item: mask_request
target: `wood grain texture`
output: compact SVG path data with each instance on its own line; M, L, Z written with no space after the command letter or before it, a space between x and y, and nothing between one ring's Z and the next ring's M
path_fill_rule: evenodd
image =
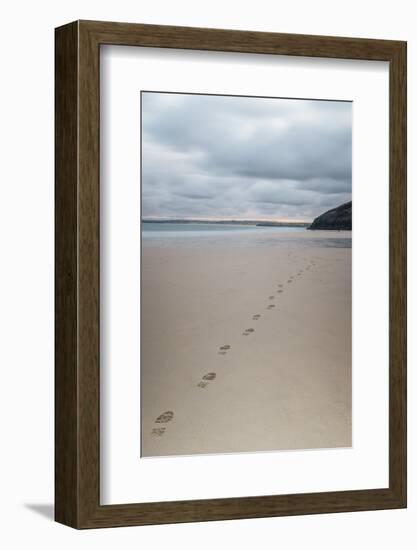
M406 474L407 442L406 420L407 406L406 371L407 359L407 227L407 162L407 97L406 78L407 66L406 43L400 48L396 48L390 63L390 178L389 199L390 217L389 250L389 361L390 390L389 399L389 440L390 450L389 457L390 488L406 502L407 481Z
M77 112L78 108L78 75L77 48L78 32L77 23L66 26L65 32L56 32L55 73L55 207L55 516L56 520L69 525L78 524L77 509L79 500L78 491L78 476L77 449L79 444L77 428L78 394L78 373L77 358L78 352L77 325L77 252L78 230L77 226L78 142Z
M405 42L316 36L100 22L78 21L56 29L56 521L77 528L89 528L262 517L400 508L406 507L406 46ZM100 282L99 277L99 200L99 139L99 53L101 44L111 44L204 50L389 61L390 65L390 352L389 488L381 489L305 494L100 506L100 435L99 390L100 386L99 327Z

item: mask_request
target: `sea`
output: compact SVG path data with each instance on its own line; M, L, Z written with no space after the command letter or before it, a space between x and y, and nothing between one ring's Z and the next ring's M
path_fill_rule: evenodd
M306 227L288 226L262 226L243 224L165 223L146 222L141 224L142 246L197 246L201 247L210 246L240 247L259 246L302 247L351 248L352 241L350 232L323 232L321 236L319 231L315 231L313 238L306 239L306 231L310 232Z

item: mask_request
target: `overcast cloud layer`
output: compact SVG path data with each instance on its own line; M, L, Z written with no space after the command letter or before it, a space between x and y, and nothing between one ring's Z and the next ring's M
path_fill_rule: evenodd
M351 200L351 148L352 104L347 102L273 99L157 93L145 92L142 96L142 214L144 218L211 218L256 219L289 219L309 221L326 210Z

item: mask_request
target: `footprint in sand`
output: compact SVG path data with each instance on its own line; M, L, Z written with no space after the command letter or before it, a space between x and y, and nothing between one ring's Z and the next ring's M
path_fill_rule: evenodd
M254 332L254 329L253 328L249 328L245 330L242 334L242 335L247 336Z
M290 279L286 281L288 282L286 283L290 283L294 282Z
M167 411L159 415L155 421L157 423L166 423L172 420L174 416L174 412L172 411Z
M165 412L158 416L156 420L155 419L155 423L164 424L172 420L174 416L174 415L173 411L165 411ZM166 427L157 427L152 429L151 433L152 435L161 437L165 432L166 431Z
M269 299L270 300L274 300L275 298L276 297L272 295L268 297Z
M271 304L267 306L267 310L268 308L269 310L274 308L276 306L273 304Z
M210 372L203 376L201 381L196 386L204 389L208 384L208 382L214 380L216 377L216 373L212 372Z
M283 291L284 290L281 289L277 290L277 293L283 293Z
M260 314L256 314L254 315L253 315L252 319L255 320L259 320L261 316Z
M228 351L232 348L231 347L230 345L224 345L219 348L218 354L225 355L226 355L227 351Z
M165 427L160 427L162 428L153 428L151 433L152 435L161 437L164 433L166 429Z

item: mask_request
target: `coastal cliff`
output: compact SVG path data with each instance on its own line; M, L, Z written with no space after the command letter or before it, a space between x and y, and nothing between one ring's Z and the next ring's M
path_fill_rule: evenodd
M308 229L312 230L352 230L352 200L326 212L317 217L308 228Z

